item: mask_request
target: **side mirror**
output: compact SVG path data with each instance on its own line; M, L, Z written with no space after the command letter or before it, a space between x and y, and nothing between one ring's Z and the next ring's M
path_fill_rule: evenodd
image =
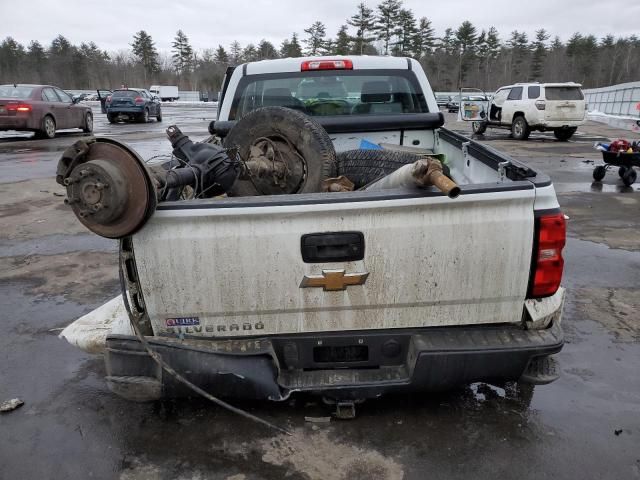
M72 104L76 104L80 102L80 97L73 97L72 100Z

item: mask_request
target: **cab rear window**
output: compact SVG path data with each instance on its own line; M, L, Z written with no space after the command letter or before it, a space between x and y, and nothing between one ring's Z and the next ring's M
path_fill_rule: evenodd
M581 89L577 87L545 87L545 96L547 100L584 100L584 96Z
M255 109L268 106L282 106L301 111L311 116L370 115L413 113L422 113L428 111L425 99L413 72L400 70L396 71L325 71L254 75L243 77L236 91L230 114L230 119L238 119Z

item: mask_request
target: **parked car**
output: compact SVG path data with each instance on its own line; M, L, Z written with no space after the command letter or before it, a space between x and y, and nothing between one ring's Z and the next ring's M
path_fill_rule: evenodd
M58 87L47 85L18 84L0 85L0 130L34 131L39 138L54 138L57 130L65 129L80 128L87 134L93 131L93 118L90 106L78 104L79 100L75 99Z
M79 102L87 100L90 95L91 94L85 93L80 93L82 94L74 95L71 97L77 102Z
M114 123L121 119L133 120L144 123L148 122L150 117L155 117L159 122L162 121L161 103L159 98L145 89L128 88L115 90L106 99L105 103L107 118L110 123Z
M355 399L373 398L390 391L440 390L479 381L548 383L558 377L551 355L563 348L562 311L565 293L561 286L566 224L549 177L507 155L447 129L424 71L416 59L356 56L352 57L293 58L263 61L226 71L217 117L210 130L228 147L236 147L238 137L269 137L276 125L289 125L282 134L314 151L327 176L344 175L364 186L416 159L406 151L442 156L463 193L454 200L435 190L405 187L384 191L358 191L341 194L306 191L306 162L299 154L286 171L304 195L252 196L260 194L251 177L240 179L244 196L166 203L159 214L122 243L123 289L129 289L129 317L120 296L77 322L85 337L69 341L105 354L109 389L132 400L154 400L179 391L171 377L153 366L130 327L133 321L167 363L179 365L199 387L223 397L241 396L284 401L294 392L309 391L352 406ZM383 150L360 150L362 141L384 143ZM282 119L298 117L296 127ZM253 142L247 139L241 157ZM256 121L250 129L244 119Z
M436 101L439 108L447 107L448 104L453 100L452 96L446 95L437 95L436 97Z
M457 113L459 109L459 97L452 97L450 101L447 103L446 108L449 113Z
M473 99L463 102L463 120L472 122L472 129L475 134L483 134L487 128L497 128L510 129L513 137L519 140L526 140L532 131L552 131L559 141L568 141L581 125L585 123L587 106L580 84L574 83L519 83L514 85L502 87L496 91L489 101L477 101Z

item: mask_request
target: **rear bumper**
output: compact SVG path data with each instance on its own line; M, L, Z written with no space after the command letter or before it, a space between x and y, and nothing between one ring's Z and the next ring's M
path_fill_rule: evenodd
M29 123L30 123L28 118L10 117L2 116L0 119L0 130L28 130L32 128Z
M535 126L547 129L563 128L567 127L568 128L574 128L585 124L587 122L584 120L571 120L549 121L543 120Z
M130 114L139 114L143 112L145 107L141 106L142 107L109 107L106 109L108 114L113 114L117 115L121 114L125 115Z
M532 359L557 353L563 347L563 335L559 322L544 330L525 330L512 326L451 327L379 332L346 332L308 336L290 336L217 341L150 337L149 342L165 361L195 384L219 397L284 400L294 391L308 391L339 399L358 398L372 398L391 391L438 391L477 381L501 382L520 379ZM112 335L107 338L106 363L108 387L115 393L131 400L145 401L191 394L189 390L164 371L149 357L135 337ZM313 345L366 345L370 351L368 363L374 362L379 365L342 366L330 365L325 368L305 368L318 358L313 357Z

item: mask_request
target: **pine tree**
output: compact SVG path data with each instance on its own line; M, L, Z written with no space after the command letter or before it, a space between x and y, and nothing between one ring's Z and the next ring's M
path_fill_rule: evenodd
M249 62L256 61L258 53L256 47L251 43L250 43L243 49L242 54L242 60L245 62Z
M229 56L226 51L222 45L219 45L217 49L213 58L215 62L223 65L227 65L229 62Z
M477 29L468 21L464 21L457 30L455 35L456 45L459 50L459 66L458 89L464 86L463 84L466 79L467 73L474 60L476 48L477 36Z
M384 0L377 7L376 23L374 29L377 34L377 39L383 41L384 45L384 54L389 55L389 47L392 46L392 41L395 35L397 35L399 26L398 19L402 4L400 0Z
M31 41L27 50L26 59L28 69L31 73L29 77L33 83L40 83L45 81L45 73L47 69L47 59L45 51L42 45L37 41Z
M293 32L291 39L283 41L282 46L280 52L281 56L287 58L296 58L302 56L302 48L299 42L297 34Z
M233 66L234 65L238 65L242 60L242 48L239 42L237 41L233 41L230 47L230 58L229 58Z
M493 26L486 32L483 30L477 40L477 51L479 58L479 67L482 66L485 74L482 87L486 89L492 86L491 81L493 66L500 52L501 46L497 29Z
M352 48L352 39L348 33L348 29L346 25L342 25L339 30L336 37L333 48L331 53L338 55L348 55Z
M58 35L52 42L48 52L49 64L52 70L59 72L57 76L59 82L64 85L68 85L75 84L74 77L74 62L73 57L76 49L63 35Z
M416 58L419 59L424 55L432 52L435 46L435 33L431 21L424 17L422 17L419 22L416 33L413 38L413 51Z
M525 69L527 57L529 53L527 36L525 32L521 32L514 30L511 34L511 36L507 43L511 50L511 69L512 75L509 81L523 81L526 73Z
M449 55L453 55L457 51L456 40L455 35L452 28L446 28L445 33L443 37L439 39L439 46L445 53Z
M540 81L543 74L544 62L547 54L546 43L550 37L544 28L536 31L536 41L532 43L531 47L532 51L531 73L533 81Z
M153 74L157 73L160 69L158 61L158 54L151 36L147 34L144 30L141 30L134 35L133 42L131 45L134 56L136 57L138 62L143 68L145 76L145 83L147 83L147 76L151 77Z
M23 61L26 54L24 47L13 38L11 37L5 37L7 38L0 43L0 79L4 78L3 82L9 82L14 83L16 79L5 78L5 74L2 72L15 72L17 78L19 72L21 73Z
M398 26L397 30L398 40L394 49L394 54L400 56L412 56L414 52L415 38L419 30L416 21L415 17L412 11L407 9L401 9L398 16Z
M357 31L354 43L354 52L360 55L364 54L365 49L375 38L374 36L368 35L374 30L375 22L375 18L373 14L373 10L367 7L364 3L360 3L357 7L357 13L347 20L348 24L356 28Z
M259 60L270 59L274 59L279 57L278 53L274 45L263 38L258 45L257 50L257 56Z
M192 48L187 37L182 30L178 30L172 46L173 55L172 56L174 67L179 76L190 73L194 62L194 56Z
M318 21L303 31L308 34L308 38L303 41L307 44L307 54L311 56L316 56L324 52L326 44L326 27L322 22Z
M462 53L472 52L475 50L477 38L477 31L475 27L468 21L464 21L457 30L455 34L456 42Z

